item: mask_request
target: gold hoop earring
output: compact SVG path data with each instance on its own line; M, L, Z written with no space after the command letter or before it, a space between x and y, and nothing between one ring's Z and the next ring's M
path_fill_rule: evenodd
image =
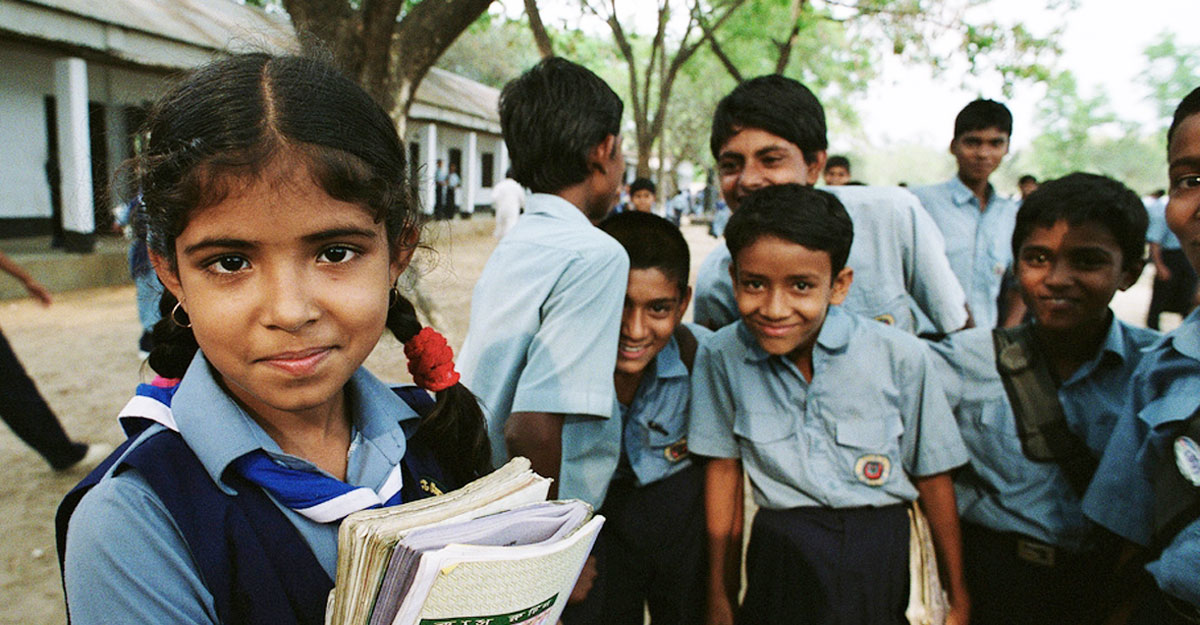
M177 317L177 313L182 310L183 314L187 316L186 310L183 310L181 306L181 302L177 302L169 316L170 320L177 326L181 328L192 328L189 318L186 323L181 323Z
M389 291L389 304L388 309L394 307L399 300L401 296L397 288L394 285Z

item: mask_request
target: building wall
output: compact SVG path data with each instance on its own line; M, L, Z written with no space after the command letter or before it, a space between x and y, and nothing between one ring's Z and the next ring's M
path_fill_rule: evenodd
M459 191L457 202L460 208L464 205L468 181L474 185L474 207L491 207L491 185L485 186L486 177L482 169L485 154L491 154L492 184L504 179L503 138L498 135L476 130L476 150L474 161L469 161L469 136L472 131L438 123L436 159L441 159L446 168L451 161L451 150L461 151L462 167L459 173L464 185ZM422 209L427 213L432 212L433 200L426 191L429 182L435 174L434 165L428 161L427 143L431 121L409 121L407 137L410 146L409 155L413 153L411 146L415 142L419 147L417 153L421 155L417 170Z

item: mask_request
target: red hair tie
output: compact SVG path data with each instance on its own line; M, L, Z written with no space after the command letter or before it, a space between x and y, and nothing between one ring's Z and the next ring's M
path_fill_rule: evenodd
M425 327L404 344L405 355L408 359L408 369L418 387L437 393L458 383L460 375L454 368L453 353L444 336L430 327Z

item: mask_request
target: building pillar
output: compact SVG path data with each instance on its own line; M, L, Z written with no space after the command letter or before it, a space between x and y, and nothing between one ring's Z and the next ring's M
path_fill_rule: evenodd
M503 179L507 177L509 166L509 156L506 144L504 143L503 139L497 140L498 150L498 168L497 177Z
M57 142L62 206L62 221L65 248L69 251L87 253L93 250L95 224L89 127L87 67L85 61L79 58L63 58L54 61L55 95L58 136Z
M471 215L474 211L477 188L480 180L479 171L479 162L477 140L477 133L472 131L468 133L467 152L463 170L463 186L465 190L465 197L461 211Z
M426 174L423 181L422 202L423 212L427 215L433 214L436 198L436 186L438 143L438 134L436 124L431 122L427 126L426 130L424 170Z

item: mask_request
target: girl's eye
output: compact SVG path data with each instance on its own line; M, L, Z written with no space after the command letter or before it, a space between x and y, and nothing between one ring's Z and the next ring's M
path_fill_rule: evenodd
M319 255L318 260L330 263L343 263L353 258L358 254L355 250L345 246L334 246L325 249Z
M244 257L229 255L231 256L223 256L216 259L209 265L209 268L216 273L233 273L244 270L248 267L248 262Z

